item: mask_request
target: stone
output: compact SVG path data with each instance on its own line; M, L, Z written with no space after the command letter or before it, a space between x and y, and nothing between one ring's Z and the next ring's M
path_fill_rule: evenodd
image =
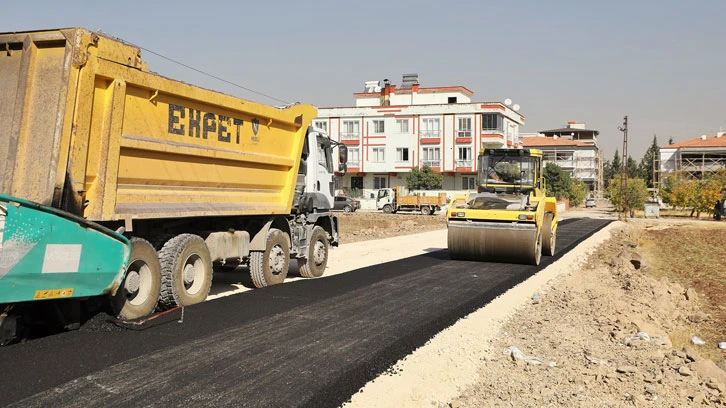
M678 373L683 376L692 376L693 374L693 372L687 367L689 366L682 366L678 369Z
M693 347L689 346L684 346L683 351L685 352L686 356L689 360L694 362L702 360L702 359L698 353Z
M686 300L691 301L695 301L697 298L697 292L692 288L688 288L685 293Z
M713 361L705 359L701 360L690 364L690 368L704 378L708 378L710 377L719 382L726 385L726 372L717 366Z
M619 366L616 368L616 372L621 373L633 373L637 372L637 368L633 366Z
M709 319L710 315L702 311L697 311L687 317L687 320L693 323L700 323Z

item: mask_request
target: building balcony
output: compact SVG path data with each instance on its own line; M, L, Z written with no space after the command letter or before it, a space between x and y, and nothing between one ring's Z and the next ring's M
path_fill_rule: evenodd
M472 137L472 133L471 129L461 129L457 131L457 138L470 138Z
M427 165L432 168L439 168L441 165L441 161L439 160L421 160L421 166L423 166Z
M360 132L341 132L340 135L341 136L341 140L356 140L360 139Z
M457 169L460 168L466 168L471 169L473 166L473 160L456 160L455 165Z

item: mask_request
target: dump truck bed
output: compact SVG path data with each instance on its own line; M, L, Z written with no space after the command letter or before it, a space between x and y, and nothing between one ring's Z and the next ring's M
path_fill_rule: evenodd
M298 105L285 109L278 109L172 80L148 71L138 48L84 29L68 29L0 34L0 44L5 44L0 61L0 116L5 119L0 131L0 193L57 208L94 221L174 217L289 213L307 127L316 115L316 109L309 105Z

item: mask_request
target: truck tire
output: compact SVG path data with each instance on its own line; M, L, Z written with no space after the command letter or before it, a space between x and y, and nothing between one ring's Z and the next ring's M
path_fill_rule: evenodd
M197 235L189 234L179 234L165 243L159 253L159 258L161 266L161 304L168 308L176 306L187 306L203 302L206 298L211 287L213 271L210 253L203 239Z
M289 239L285 233L278 229L272 228L268 231L266 238L266 249L263 251L252 251L250 254L250 276L255 287L260 288L282 283L288 274L290 258L290 250Z
M555 252L556 238L556 232L554 229L553 221L554 219L554 213L545 213L543 222L542 227L542 251L545 256L553 256Z
M323 275L327 264L329 252L329 242L325 230L319 226L315 226L312 231L306 256L305 258L298 258L297 263L299 270L301 276L308 278L319 277Z
M425 206L421 208L420 213L423 215L428 215L432 214L432 212L428 206Z
M385 206L384 204L383 211L385 213L392 213L393 211L393 209L391 205L387 204Z
M116 293L110 300L113 314L120 319L127 320L137 319L151 314L155 310L160 294L161 276L159 260L156 252L152 245L146 240L134 237L131 241L131 254L124 278Z

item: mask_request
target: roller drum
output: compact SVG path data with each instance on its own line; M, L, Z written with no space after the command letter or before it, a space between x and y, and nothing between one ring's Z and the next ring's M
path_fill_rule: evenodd
M492 261L539 265L542 251L542 238L535 224L523 224L459 221L450 221L448 228L448 249L451 258L455 260Z

